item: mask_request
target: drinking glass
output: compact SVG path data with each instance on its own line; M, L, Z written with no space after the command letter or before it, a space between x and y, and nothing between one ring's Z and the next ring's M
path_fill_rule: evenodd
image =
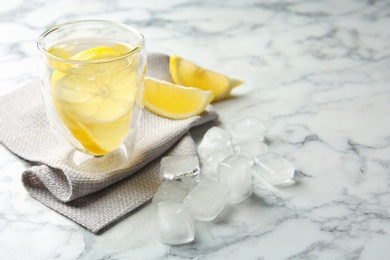
M71 22L55 26L47 30L37 40L38 54L38 65L42 92L46 113L56 137L66 141L78 151L93 158L109 155L120 151L126 159L132 152L142 109L143 83L146 67L146 56L145 39L139 31L127 25L110 21L96 20L85 20ZM80 154L76 154L74 159L80 158Z

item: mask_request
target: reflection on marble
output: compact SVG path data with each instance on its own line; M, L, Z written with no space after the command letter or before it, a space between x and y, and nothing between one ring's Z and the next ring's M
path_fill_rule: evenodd
M0 259L184 259L188 258L209 259L390 259L390 59L390 2L385 0L370 1L356 0L303 1L299 0L278 1L234 0L199 1L191 0L144 1L40 0L2 1L0 8L0 96L9 93L38 77L35 62L35 42L38 35L50 26L71 20L91 18L113 20L130 24L140 29L146 37L148 50L171 54L176 53L206 67L243 79L247 83L234 90L231 98L214 105L221 117L215 124L224 126L250 115L255 115L267 124L268 131L266 135L271 151L281 154L296 166L295 184L281 187L271 186L258 177L254 177L254 194L241 204L228 206L215 221L196 223L196 238L193 243L170 247L159 243L153 232L153 206L147 205L102 234L95 235L32 199L21 186L20 175L30 165L0 145ZM212 124L191 130L197 141Z

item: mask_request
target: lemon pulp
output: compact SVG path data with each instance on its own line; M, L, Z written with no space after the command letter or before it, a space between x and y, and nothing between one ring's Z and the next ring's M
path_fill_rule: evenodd
M212 91L204 91L198 88L184 87L146 77L145 82L144 102L146 108L154 113L167 118L174 119L185 119L199 114L203 112L207 106L212 100L214 95Z

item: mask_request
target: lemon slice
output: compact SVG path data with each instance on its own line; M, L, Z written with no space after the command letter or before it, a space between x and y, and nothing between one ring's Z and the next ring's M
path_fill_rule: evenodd
M132 114L131 112L118 120L105 124L87 124L85 125L81 123L70 113L64 109L62 105L55 101L54 103L59 116L61 120L80 144L93 155L104 155L118 148L123 142L130 130L130 122Z
M172 84L168 82L162 81L147 77L145 80L144 103L146 108L152 112L160 116L172 119L185 119L202 113L207 106L212 100L214 95L212 91L204 91L196 88L188 87L184 87Z
M223 99L227 97L230 93L233 88L241 85L243 81L236 79L230 78L225 75L205 69L191 62L176 55L172 55L170 59L170 70L172 78L174 83L180 85L199 88L203 90L209 90L213 91L214 95L213 101L218 101Z
M54 47L55 48L51 48L47 51L51 54L62 58L69 58L71 57L70 53L66 50L62 48Z
M133 107L137 89L137 76L135 71L126 70L109 74L99 75L85 75L69 74L56 71L52 77L52 94L62 105L65 109L73 114L83 122L104 123L113 121L128 113Z
M96 47L85 50L78 53L69 58L72 60L80 61L93 60L99 60L113 58L120 56L123 53L113 50L112 48L105 46L99 46L101 47Z
M121 52L129 48L123 45L118 44L114 46L115 50L111 48L106 46L102 46L88 49L75 54L76 55L71 56L69 52L63 48L55 47L48 50L49 53L61 58L69 59L69 62L64 62L56 61L52 60L49 62L51 67L57 70L65 72L70 69L72 69L75 71L68 71L73 73L77 73L79 66L72 66L72 61L86 61L110 59L118 57L124 53ZM87 64L82 66L82 71L78 71L78 74L84 74L91 73L91 71L97 73L102 71L98 71L97 68L102 65L98 64ZM112 62L109 67L113 67L113 63ZM118 64L114 64L116 66ZM105 67L107 68L107 64Z
M131 51L131 47L130 49L128 46L121 44L116 44L112 47L112 51L113 50L122 54L123 54L127 53Z
M66 50L62 48L54 47L55 48L51 48L47 51L51 54L58 57L67 59L71 57L71 54ZM53 59L49 58L48 60L49 66L55 69L56 70L61 70L59 71L65 70L69 68L69 65L62 62L57 61Z

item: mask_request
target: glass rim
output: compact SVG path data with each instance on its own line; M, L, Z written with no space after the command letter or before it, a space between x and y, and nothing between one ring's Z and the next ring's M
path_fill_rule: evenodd
M145 39L141 32L131 26L121 23L113 21L107 20L89 19L87 20L77 20L56 25L47 29L39 36L37 40L37 44L38 50L51 59L64 63L73 64L97 64L113 62L121 60L125 58L129 57L138 52L144 47L145 43ZM107 58L95 60L86 60L82 61L78 60L72 60L68 58L63 58L50 53L42 46L42 42L46 36L62 28L63 27L72 25L81 23L102 23L111 24L118 27L122 28L134 33L138 36L140 40L139 44L129 51L117 57Z

